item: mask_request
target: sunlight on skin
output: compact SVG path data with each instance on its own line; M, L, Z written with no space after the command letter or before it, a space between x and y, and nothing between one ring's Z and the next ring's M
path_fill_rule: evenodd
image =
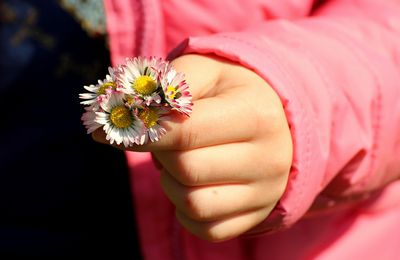
M279 200L285 189L292 160L292 141L289 128L280 99L270 86L255 73L241 66L213 56L185 55L173 61L173 65L177 70L185 73L193 98L193 112L190 117L178 117L164 124L168 132L160 141L143 145L135 145L131 147L115 146L120 149L152 153L162 169L161 182L164 191L176 208L177 218L187 230L204 239L216 242L233 238L253 229L266 218ZM98 129L92 136L96 141L107 143L104 133ZM151 118L150 114L146 117Z

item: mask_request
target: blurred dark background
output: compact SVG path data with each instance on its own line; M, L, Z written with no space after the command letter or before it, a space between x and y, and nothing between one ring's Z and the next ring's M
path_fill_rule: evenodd
M0 257L52 257L57 258L78 256L105 257L109 256L115 259L137 259L139 255L135 233L134 219L124 152L94 142L86 132L80 120L83 109L79 103L78 94L84 92L83 85L95 83L104 77L110 62L106 40L104 23L100 0L89 1L23 0L2 0L0 4L1 15L0 46L0 176Z

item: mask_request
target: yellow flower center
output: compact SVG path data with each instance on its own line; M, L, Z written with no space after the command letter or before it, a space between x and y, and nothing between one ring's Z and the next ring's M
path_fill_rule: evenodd
M143 76L139 76L133 83L132 86L135 91L140 94L145 95L149 95L153 93L157 88L157 84L155 80L149 76L145 75L141 75Z
M107 88L112 87L113 90L116 90L116 84L113 82L107 82L105 83L99 87L98 91L98 95L105 95L106 93L106 89L109 89Z
M134 98L133 97L129 95L125 95L126 102L131 105L133 104L134 100Z
M114 126L118 127L119 128L127 128L132 125L133 121L133 118L129 109L122 105L120 106L114 107L111 111L110 115L110 119Z
M167 95L166 95L168 99L174 99L177 93L177 91L175 87L170 85L167 88Z
M153 127L157 122L158 120L158 115L154 110L150 109L140 111L138 116L143 122L146 127L149 128Z

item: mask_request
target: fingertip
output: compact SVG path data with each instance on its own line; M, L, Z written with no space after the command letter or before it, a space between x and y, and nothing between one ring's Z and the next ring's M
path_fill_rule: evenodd
M161 172L164 168L163 166L153 153L151 153L151 157L155 167Z
M98 129L94 131L91 136L92 136L92 139L97 142L105 144L106 143L107 143L105 132L100 129Z

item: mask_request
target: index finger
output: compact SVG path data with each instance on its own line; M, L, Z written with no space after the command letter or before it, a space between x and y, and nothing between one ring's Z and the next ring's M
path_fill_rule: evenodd
M203 99L194 101L194 107L192 115L188 118L178 114L171 115L171 120L160 123L165 127L167 133L157 142L140 145L135 145L125 148L121 145L116 147L126 150L130 150L140 152L174 150L188 150L208 146L247 141L251 139L254 135L255 127L253 126L257 120L252 119L251 107L241 103L233 104L232 99L234 95L225 94L227 95ZM93 136L94 140L104 143L109 143L105 139L105 133L101 129L97 129Z
M246 111L250 108L238 105L237 96L230 95L226 93L221 94L222 90L222 86L218 86L222 70L221 59L214 57L210 57L198 55L186 55L176 59L172 63L176 70L185 73L187 82L190 87L190 91L193 97L193 111L190 118L180 115L174 112L168 121L161 122L161 125L167 130L167 134L155 143L150 143L143 145L136 145L126 148L122 146L114 145L120 149L138 151L182 150L197 148L210 145L214 145L247 140L251 135L247 128L243 127L237 127L237 124L246 125L252 122L249 118L253 111ZM97 130L93 136L94 140L104 143L109 143L105 139L105 135L101 130Z

